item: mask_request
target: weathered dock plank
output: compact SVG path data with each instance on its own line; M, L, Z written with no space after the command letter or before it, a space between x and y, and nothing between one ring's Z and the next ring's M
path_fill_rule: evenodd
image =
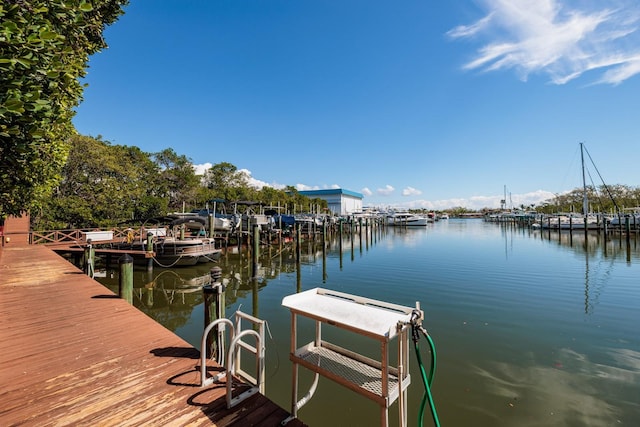
M226 407L224 383L199 388L199 352L183 340L91 279L51 250L41 246L15 246L0 250L0 375L0 426L21 425L54 426L75 425L126 426L150 425L155 426L276 426L290 414L263 395L255 395L231 410ZM304 426L300 421L294 420L289 426Z

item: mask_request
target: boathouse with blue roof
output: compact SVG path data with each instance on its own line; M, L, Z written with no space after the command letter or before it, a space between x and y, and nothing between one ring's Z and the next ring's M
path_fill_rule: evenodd
M299 191L300 194L310 198L318 198L327 201L329 210L336 215L346 215L362 211L362 200L364 196L360 193L339 188L333 189L314 190L304 191Z

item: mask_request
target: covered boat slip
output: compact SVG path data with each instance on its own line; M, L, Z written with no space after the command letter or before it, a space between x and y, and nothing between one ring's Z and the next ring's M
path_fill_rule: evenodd
M200 388L199 351L86 275L49 249L42 246L6 246L0 250L0 338L3 346L0 355L0 425L80 425L125 426L137 425L276 426L290 414L261 394L256 394L232 409L227 409L225 381ZM296 419L288 425L304 425ZM238 393L244 389L234 381Z

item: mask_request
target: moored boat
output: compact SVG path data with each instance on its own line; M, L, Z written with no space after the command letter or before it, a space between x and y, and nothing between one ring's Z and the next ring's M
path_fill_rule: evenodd
M616 227L624 227L628 223L630 227L635 229L640 227L640 212L638 212L639 208L626 209L634 212L630 213L620 214L613 216L610 220L609 225Z
M154 262L158 265L163 267L186 266L195 265L199 263L214 262L220 258L221 250L216 248L214 240L206 238L194 238L182 239L171 237L157 240L153 244L153 248L155 253Z
M432 222L428 217L404 211L395 211L387 214L387 224L391 226L406 226L410 227L417 226L427 226L429 222Z
M595 230L601 228L603 225L603 220L594 214L581 215L571 214L558 214L560 215L550 216L540 222L539 227L543 229L562 230L584 230L585 228L589 230Z
M153 260L156 265L163 267L190 266L200 263L213 262L220 258L221 250L215 247L214 239L202 237L206 235L205 229L206 219L197 215L189 215L176 218L166 217L171 221L165 226L158 225L152 228L145 228L139 239L118 244L119 249L129 250L141 252L151 249L154 253ZM139 264L148 262L146 256L140 253L134 255L134 262Z

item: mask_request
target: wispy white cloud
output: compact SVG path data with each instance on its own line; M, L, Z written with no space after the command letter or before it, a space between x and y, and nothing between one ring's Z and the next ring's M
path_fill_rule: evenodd
M454 38L469 37L473 36L486 29L490 24L494 13L490 13L486 16L475 23L470 25L461 25L451 30L447 33L450 37Z
M423 194L421 193L423 192L419 190L412 187L405 187L407 188L403 189L402 194L404 196L415 196Z
M395 188L390 185L386 185L386 186L382 188L378 188L376 192L377 192L377 194L384 196L388 196L392 194L395 190Z
M365 187L361 189L361 193L365 196L370 196L374 193L367 187Z
M604 0L589 3L596 5L599 9L586 9L588 3L556 0L484 0L488 14L473 24L455 27L447 33L452 39L471 38L482 43L475 57L463 66L466 70L476 69L491 71L503 69L513 69L525 82L529 75L536 73L547 75L554 84L563 84L579 77L588 71L599 70L603 73L596 82L616 85L640 73L640 10L636 0Z

